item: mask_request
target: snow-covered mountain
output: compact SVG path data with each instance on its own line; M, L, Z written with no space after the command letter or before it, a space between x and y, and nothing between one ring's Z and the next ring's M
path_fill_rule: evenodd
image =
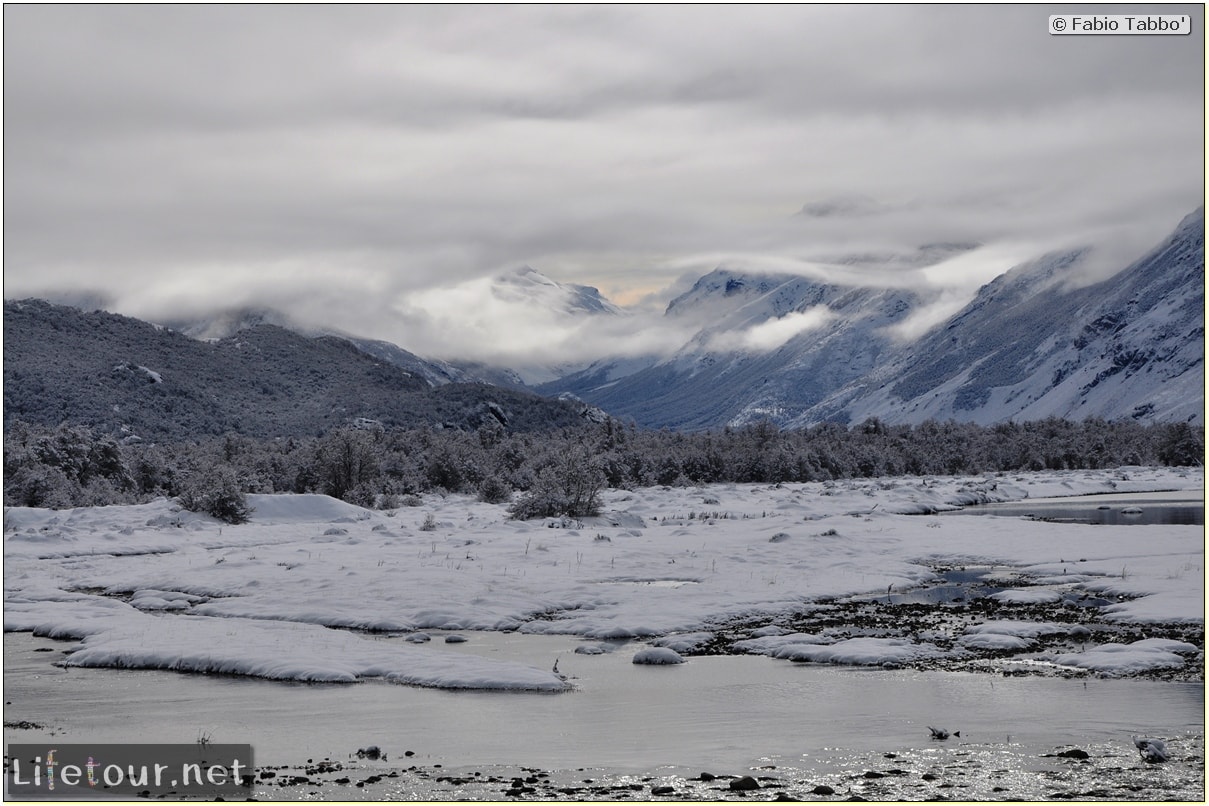
M792 419L842 385L871 371L892 343L885 329L903 319L919 302L915 294L899 289L851 288L796 276L746 273L720 268L701 278L689 291L670 302L664 316L692 322L700 327L688 343L670 358L597 363L579 373L539 387L542 392L569 391L615 415L633 416L640 424L697 429L729 424L741 424L765 418L781 421Z
M590 318L627 316L628 312L601 295L598 289L590 286L557 282L528 265L522 265L481 281L474 281L470 284L485 283L486 295L484 310L470 315L479 330L490 331L511 327L519 318L530 324L547 327L552 336L575 328ZM484 363L464 364L454 361L459 366L473 367L482 379L489 382L507 384L511 378L518 383L534 386L580 371L586 362L552 360L535 356L529 359L515 358L507 369L497 368L505 376L492 379Z
M1200 209L1187 217L1167 240L1142 259L1098 284L1075 287L1085 251L1050 255L1015 268L984 286L964 309L909 344L895 339L891 329L928 301L910 290L846 287L799 277L720 268L669 303L664 317L690 323L699 329L674 356L604 360L538 388L545 393L571 392L617 416L631 416L641 425L698 429L767 419L791 428L827 421L857 422L875 416L889 422L918 422L934 418L985 423L1058 417L1204 422L1204 214ZM939 253L965 252L974 245L960 244Z
M525 385L518 375L508 370L469 362L449 362L419 356L388 341L364 338L333 329L312 327L300 323L281 311L264 307L240 307L215 312L210 315L164 321L160 325L199 341L216 342L262 325L273 325L310 338L330 336L346 340L363 353L399 367L433 387L451 383L483 383L510 388L523 389Z
M548 311L572 315L593 314L622 314L622 310L602 296L596 288L582 285L558 283L527 264L495 276L491 282L492 293L498 299L505 302L534 306Z
M435 387L449 383L485 383L506 388L525 390L530 385L560 377L582 369L583 363L518 362L517 366L499 366L472 359L443 359L418 355L393 342L365 337L339 329L304 323L277 309L261 306L239 306L193 316L160 320L158 324L197 340L215 342L261 325L274 325L308 337L332 336L344 339L366 354L393 364ZM625 311L604 298L595 287L556 282L527 264L488 277L476 279L443 291L452 294L471 316L484 315L499 317L481 322L481 329L493 332L515 317L566 324L588 317L626 315ZM105 310L105 301L101 300L87 310Z
M274 325L308 337L332 336L347 340L364 353L393 364L435 387L449 383L485 383L500 387L524 390L530 385L560 377L582 369L583 363L553 363L536 361L509 367L492 365L479 360L454 358L446 360L418 355L393 342L368 338L339 329L302 323L281 310L260 306L245 306L215 311L204 315L160 321L161 325L195 339L214 342L261 325ZM565 323L588 317L626 315L625 311L605 298L595 287L556 282L527 264L487 277L473 280L452 289L462 303L478 303L506 322L511 315ZM489 321L484 323L486 329L504 325Z
M1056 255L1013 269L982 288L974 300L951 320L893 356L869 376L849 384L787 425L798 425L836 417L858 421L873 416L902 423L946 418L983 423L1062 417L1204 422L1204 214L1200 209L1183 220L1170 238L1122 272L1090 287L1072 288L1067 283L1085 255L1079 253Z
M903 329L935 301L935 290L855 286L795 275L751 271L740 265L725 265L703 276L666 306L662 324L667 333L683 333L681 347L671 353L606 357L587 364L555 364L540 358L506 368L465 361L425 359L389 342L303 328L270 309L242 309L170 326L201 339L222 339L257 326L279 325L309 336L334 335L434 386L474 380L517 389L528 383L550 398L569 393L617 417L632 417L640 426L702 429L770 420L784 427L803 427L824 421L859 422L873 416L892 423L951 419L985 424L1057 417L1133 418L1143 422L1204 422L1204 212L1198 209L1149 254L1100 283L1079 285L1088 251L1053 254L1022 264L984 285L964 308L909 342ZM545 322L555 334L590 319L630 315L590 287L556 282L527 265L433 293L436 309L462 315L469 300L475 332L496 333L510 322ZM872 277L928 265L979 248L973 243L937 243L903 255L853 254L847 263Z

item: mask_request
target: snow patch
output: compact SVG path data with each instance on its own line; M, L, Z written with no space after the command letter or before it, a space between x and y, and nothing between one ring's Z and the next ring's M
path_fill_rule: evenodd
M903 639L893 638L855 637L829 645L791 644L771 653L775 658L810 662L893 667L924 658L944 656L944 652L933 644L919 644Z
M244 675L276 680L351 683L371 678L428 687L459 689L562 691L570 686L552 673L517 664L369 639L312 625L180 616L168 618L147 618L86 637L65 662L68 666L135 668Z

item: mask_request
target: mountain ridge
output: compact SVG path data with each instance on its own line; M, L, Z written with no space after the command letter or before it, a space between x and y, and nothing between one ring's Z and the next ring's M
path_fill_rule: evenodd
M496 423L521 431L580 424L585 405L547 399L531 393L478 384L449 383L436 388L392 363L368 356L347 339L331 336L307 337L273 324L260 324L215 341L201 341L155 324L106 312L87 312L38 300L4 302L4 422L19 419L52 426L64 423L87 425L103 432L153 440L189 439L232 432L260 437L313 436L344 425L472 427Z
M1048 416L1204 422L1204 216L1201 208L1184 219L1173 233L1146 255L1106 280L1080 287L1064 287L1065 274L1077 268L1082 252L1064 253L1011 270L981 288L975 298L940 330L933 330L861 384L842 389L807 415L813 421L846 412L849 420L883 415L898 423L953 418L986 424L1014 419L1041 419ZM959 355L960 366L941 366ZM1004 332L1012 335L1011 342L1001 344Z
M1204 420L1204 209L1199 207L1146 255L1106 279L1086 285L1077 284L1088 250L1058 252L1023 263L985 284L963 308L904 345L889 337L888 330L919 309L924 300L911 291L834 285L798 276L718 267L668 304L664 317L699 320L704 324L675 355L617 362L603 359L582 371L537 387L547 395L566 390L619 416L630 416L647 427L710 428L766 420L796 429L831 420L846 423L876 417L887 422L917 423L929 419L953 419L987 424L1052 416L1199 422ZM753 350L760 334L774 337L783 323L789 337Z
M856 285L800 275L748 270L733 263L719 265L666 304L663 321L685 334L680 348L669 354L634 355L540 368L555 379L529 387L513 370L466 361L425 359L391 342L302 327L266 307L234 309L178 325L239 368L235 375L272 377L272 382L252 382L246 395L271 408L274 396L306 395L301 387L231 346L242 341L281 356L282 369L334 382L340 363L355 374L344 385L364 384L371 404L323 385L327 411L311 410L311 428L359 416L382 419L360 409L392 412L384 393L414 396L449 385L490 382L486 395L538 393L550 398L568 395L645 427L700 430L765 421L797 429L825 422L958 420L982 424L1061 417L1199 423L1204 421L1204 209L1197 208L1145 256L1096 283L1082 279L1088 249L1061 251L1019 264L983 285L966 305L909 342L896 335L936 299L923 289ZM487 278L487 294L570 322L585 317L631 315L591 287L558 283L527 265ZM122 341L108 367L79 368L85 381L110 391L121 375L127 384L155 386L178 381L156 351L182 334L145 323L140 336ZM62 333L20 330L21 303L5 303L7 419L11 362L17 397L34 395L56 371L34 370L23 353L61 342ZM175 401L205 433L240 421L196 414L205 398ZM301 366L289 355L316 349L321 368ZM977 244L941 245L936 254L965 253ZM85 341L95 333L76 323L70 329ZM222 385L218 371L209 367L200 376ZM59 344L67 356L94 348ZM475 418L464 411L449 416L463 425ZM41 402L52 412L63 405L51 396ZM264 429L263 418L253 412L241 415ZM97 421L119 423L85 405ZM391 423L412 416L384 414ZM76 311L84 321L101 314Z

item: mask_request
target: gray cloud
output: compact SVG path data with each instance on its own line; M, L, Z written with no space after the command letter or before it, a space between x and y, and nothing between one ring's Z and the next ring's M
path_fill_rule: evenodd
M297 317L397 341L414 350L476 349L451 316L422 311L416 299L525 262L561 281L587 283L634 301L727 259L765 266L829 265L828 277L864 282L869 271L833 264L843 254L908 254L927 242L977 242L987 251L923 277L950 304L1003 268L1002 257L1098 242L1093 274L1111 271L1159 238L1204 197L1204 7L1146 7L1194 15L1191 37L1050 37L1047 15L1092 7L992 6L152 6L14 5L5 8L5 295L88 289L108 294L118 310L152 318L234 304L278 305ZM516 315L506 326L538 332L537 344L576 346L620 335L581 333L567 323ZM849 199L868 201L827 216L797 216L802 207ZM916 282L901 266L879 282ZM674 339L662 331L650 343L662 350Z

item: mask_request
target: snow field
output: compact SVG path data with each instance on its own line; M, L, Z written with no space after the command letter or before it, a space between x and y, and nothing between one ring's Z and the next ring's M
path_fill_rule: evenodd
M584 520L509 521L505 509L463 496L425 496L424 506L379 513L319 495L248 496L254 512L250 523L234 526L181 510L172 502L57 511L13 507L5 512L5 628L83 641L66 663L242 674L277 679L353 682L369 678L448 688L563 690L568 684L553 672L333 628L395 632L426 630L513 630L604 639L653 638L670 651L686 651L708 640L711 624L799 608L813 600L917 587L937 579L929 564L980 563L1044 579L1071 591L1121 600L1105 607L1105 617L1123 623L1204 621L1203 527L1183 526L1094 527L1006 518L913 517L966 503L1106 492L1204 489L1203 471L1158 467L954 478L900 478L785 485L723 485L605 492L603 516ZM941 651L925 640L777 635L770 629L743 648L800 660L893 665ZM1111 673L1170 663L1173 647L1109 645L1101 651L1050 657L1053 663ZM1026 646L1046 624L991 622L958 638L968 646ZM1008 601L1052 601L1052 589L1004 591ZM420 528L431 514L437 528Z

